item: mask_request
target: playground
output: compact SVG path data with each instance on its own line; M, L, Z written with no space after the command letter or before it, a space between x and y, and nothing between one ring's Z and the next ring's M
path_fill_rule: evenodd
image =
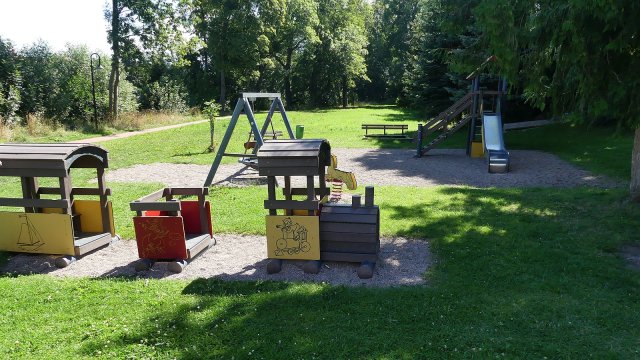
M267 178L229 158L222 161L208 195L215 243L176 274L160 261L147 271L137 271L138 255L130 203L166 187L200 187L215 155L205 152L209 127L204 123L98 143L110 152L105 178L110 190L116 232L124 239L78 259L63 269L55 266L56 255L11 253L5 261L0 286L12 286L16 291L0 300L3 307L11 309L13 316L0 321L16 331L0 340L10 354L45 354L18 339L28 336L47 346L46 354L74 353L86 356L166 356L186 351L196 357L201 349L216 344L222 356L259 351L278 339L283 325L294 324L301 329L293 341L331 344L321 354L339 357L350 340L331 335L339 323L341 337L366 332L357 340L373 348L382 343L396 350L380 350L379 355L436 353L445 350L485 355L501 349L506 343L496 340L495 333L522 339L515 356L536 347L549 336L532 335L527 328L536 323L560 342L571 342L576 322L580 324L584 342L597 349L615 328L621 331L637 321L637 312L621 312L614 303L633 308L637 306L635 247L618 254L621 245L636 235L638 210L623 203L626 170L614 160L631 144L624 138L613 139L590 130L582 130L592 140L589 144L566 142L559 148L552 136L562 138L567 130L563 125L505 133L511 159L509 173L488 174L485 160L466 156L464 136L454 136L422 158L415 158L414 144L400 141L361 138L361 123L407 123L413 135L420 118L391 107L320 112L288 112L293 124L304 123L306 136L329 139L340 169L356 173L359 188L345 191L341 203L352 204L354 194L365 194L364 186L375 186L376 205L380 206L380 259L370 280L357 277L358 264L325 261L317 274L304 273L306 260L284 260L280 273L268 274L265 237ZM74 186L97 187L95 171L74 169ZM21 182L2 180L1 197L20 195ZM239 121L240 136L229 144L239 152L250 127ZM471 327L483 330L475 341L466 345L460 337ZM80 319L72 330L64 325L71 311ZM252 329L266 323L284 323L256 334ZM40 330L52 322L57 332L53 336ZM26 312L19 299L36 298ZM362 327L373 317L387 319L382 323ZM305 186L306 182L293 177L292 187ZM618 150L597 153L590 149L607 147ZM412 335L402 339L393 336L399 331ZM634 335L617 340L631 345ZM438 335L445 326L449 330L446 339ZM101 303L99 314L88 304ZM223 130L230 119L221 119L219 125ZM282 176L275 176L280 187L286 182ZM547 349L549 357L563 353ZM610 290L612 280L621 290ZM595 352L605 356L609 349Z

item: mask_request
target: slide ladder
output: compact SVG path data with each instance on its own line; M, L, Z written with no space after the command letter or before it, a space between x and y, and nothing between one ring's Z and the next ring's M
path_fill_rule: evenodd
M471 120L470 110L473 105L473 93L468 93L451 106L430 121L423 125L419 125L418 134L418 158L430 150L434 148L443 141L463 127ZM423 147L421 142L431 134L440 131L439 135L434 138Z

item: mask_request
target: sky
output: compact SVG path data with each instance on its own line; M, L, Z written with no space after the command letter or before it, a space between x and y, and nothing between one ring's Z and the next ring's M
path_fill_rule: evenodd
M110 52L106 31L107 23L104 18L104 10L107 0L0 0L0 37L11 40L18 48L35 42L39 39L46 41L53 50L63 50L67 43L87 45L91 51Z

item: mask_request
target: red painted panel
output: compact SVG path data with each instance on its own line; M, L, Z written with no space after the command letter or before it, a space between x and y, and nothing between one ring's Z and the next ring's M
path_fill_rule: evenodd
M190 234L200 234L201 232L200 217L198 203L197 201L187 200L182 200L181 203L181 215L184 217L185 233ZM205 203L205 209L208 221L209 234L213 236L212 230L211 215L210 204L207 200Z
M182 217L164 217L147 216L143 217L134 217L134 225L139 256L140 258L159 259L187 259L186 241Z

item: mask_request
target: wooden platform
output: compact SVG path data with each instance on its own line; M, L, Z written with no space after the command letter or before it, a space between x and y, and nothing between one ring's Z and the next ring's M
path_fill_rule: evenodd
M87 253L109 244L112 240L112 235L109 233L77 233L74 237L74 250L76 256L81 256Z

